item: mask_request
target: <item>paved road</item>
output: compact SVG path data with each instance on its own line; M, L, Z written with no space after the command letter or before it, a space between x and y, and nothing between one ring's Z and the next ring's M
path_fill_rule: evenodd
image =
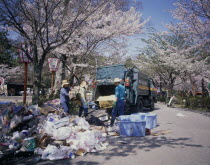
M105 150L98 153L88 154L83 157L78 157L73 160L65 160L49 162L40 162L39 165L54 164L62 164L85 165L152 165L210 165L210 115L204 115L196 113L183 110L179 108L167 108L164 104L158 103L155 112L158 116L158 127L152 131L165 130L170 130L173 132L168 134L156 136L136 137L132 137L124 139L128 141L128 144L118 144L111 139L109 147ZM181 117L175 116L180 113L186 117Z

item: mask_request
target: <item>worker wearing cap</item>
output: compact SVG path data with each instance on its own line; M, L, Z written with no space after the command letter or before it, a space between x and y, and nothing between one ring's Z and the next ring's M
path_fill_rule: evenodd
M62 83L62 87L60 91L60 101L61 105L64 110L65 113L69 113L69 111L70 103L69 105L70 99L69 94L70 90L68 81L67 80L63 80Z
M121 80L122 79L116 78L115 77L114 82L116 86L115 91L116 103L113 108L112 112L111 125L109 126L113 126L115 119L117 115L118 113L118 115L122 115L124 114L125 98L125 88L122 84L121 86L121 82L120 84Z

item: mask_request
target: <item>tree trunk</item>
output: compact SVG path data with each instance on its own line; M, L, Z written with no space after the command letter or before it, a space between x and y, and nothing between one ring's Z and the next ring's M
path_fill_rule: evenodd
M39 98L41 86L41 79L42 67L40 67L38 63L34 63L34 80L33 85L34 83L33 87L34 93L33 92L32 103L35 104L39 104L40 102L39 103Z
M202 93L202 107L204 108L205 105L203 104L205 104L204 101L205 87L204 85L204 81L203 77L201 81Z
M38 51L36 45L33 45L33 70L34 74L33 91L32 102L33 104L37 104L40 105L40 99L39 99L41 87L42 75L42 71L44 62L47 52L44 52L41 56L40 62L38 56Z
M61 86L62 80L62 64L61 62L59 68L56 72L55 81L55 87L54 85L55 93L56 95L58 93Z
M74 71L74 67L70 72L69 79L70 86L74 86L74 73L73 69Z
M169 90L169 97L172 97L173 96L173 92L174 84L176 77L173 77L173 73L172 71L169 75L169 86L168 84Z
M58 71L56 73L55 88L54 86L55 90L55 94L57 94L59 91L62 84L62 80L66 79L66 63L67 57L66 55L62 55L61 57L61 61Z
M66 66L67 56L66 55L62 55L62 72L61 77L63 81L66 77Z

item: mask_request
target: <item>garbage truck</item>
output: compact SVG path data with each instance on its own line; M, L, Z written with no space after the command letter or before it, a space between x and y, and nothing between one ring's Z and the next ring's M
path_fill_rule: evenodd
M142 72L136 67L126 67L126 65L121 64L119 65L114 65L108 66L98 67L96 71L96 81L94 97L95 103L99 105L99 103L98 98L106 96L107 98L111 95L113 96L115 93L115 85L113 82L115 78L119 78L122 79L122 83L125 87L126 96L125 113L127 114L135 112L142 112L144 107L149 108L151 109L149 110L154 110L155 104L157 101L157 90L154 85L153 79L151 78L146 74Z

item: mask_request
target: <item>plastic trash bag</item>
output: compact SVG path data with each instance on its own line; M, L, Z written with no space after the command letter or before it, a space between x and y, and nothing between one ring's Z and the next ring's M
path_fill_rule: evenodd
M79 142L80 144L79 140L75 139L68 138L66 141L68 143L69 143L72 150L78 150L79 148Z
M90 130L83 132L77 132L69 137L66 141L66 142L70 144L71 149L76 150L81 149L81 148L87 151L87 152L91 152L93 149L96 143L98 143L98 140L96 139L93 131L88 131Z
M85 143L89 146L94 146L95 144L95 142L96 144L98 140L95 138L94 132L87 130L89 131L82 132L77 134L77 138L79 138L79 140L84 142Z
M12 113L13 109L13 107L9 107L5 109L1 112L0 111L1 117L0 115L1 121L1 122L3 126L8 128L10 123L10 121L13 115Z
M34 153L38 155L42 155L44 151L44 149L40 148L36 148L34 151Z
M10 129L12 129L16 127L16 126L22 122L22 117L15 115L11 120L10 125Z
M55 133L56 128L55 127L55 123L60 120L59 116L55 114L48 114L48 115L45 122L43 126L44 133L48 134L49 135L53 136L54 131Z
M60 120L60 116L57 115L52 113L49 113L47 116L46 120L52 122L56 122L56 121Z
M65 140L70 136L71 132L71 128L67 127L62 127L57 129L56 129L53 134L53 138L55 138L57 140Z
M39 109L38 105L34 105L30 106L27 108L31 110L33 115L35 116L39 116L41 114L40 111L40 107Z
M82 129L87 130L91 129L90 128L90 125L89 124L85 119L81 117L77 117L74 121L77 125L82 127Z
M51 145L48 145L46 149L43 151L42 155L42 159L46 160L47 159L52 160L56 160L69 158L69 155L71 152L72 151L70 147L65 146L61 146L59 149L55 146Z
M56 128L56 129L61 127L69 125L70 119L69 121L69 117L64 117L66 118L63 118L54 122L54 128Z
M85 119L87 120L89 124L99 126L105 126L104 122L102 121L101 120L101 119L92 115L90 115L92 116ZM107 117L107 116L106 115L106 117Z
M21 139L21 134L17 131L12 133L14 134L13 135L11 139L13 140L17 140L17 141Z
M102 131L96 130L94 130L94 134L95 138L99 139L100 138L102 137Z
M9 150L10 149L17 149L21 146L20 145L17 141L13 140L10 140Z
M49 135L53 136L53 134L55 130L53 122L48 121L44 124L43 129L44 133L48 134Z
M35 116L31 115L27 115L29 116L24 116L23 119L23 121L27 121L33 118Z
M26 130L22 130L20 133L20 137L24 139L24 138L28 137L29 133L28 132L30 131Z
M22 106L14 106L13 109L14 114L16 114L24 110L25 108Z

